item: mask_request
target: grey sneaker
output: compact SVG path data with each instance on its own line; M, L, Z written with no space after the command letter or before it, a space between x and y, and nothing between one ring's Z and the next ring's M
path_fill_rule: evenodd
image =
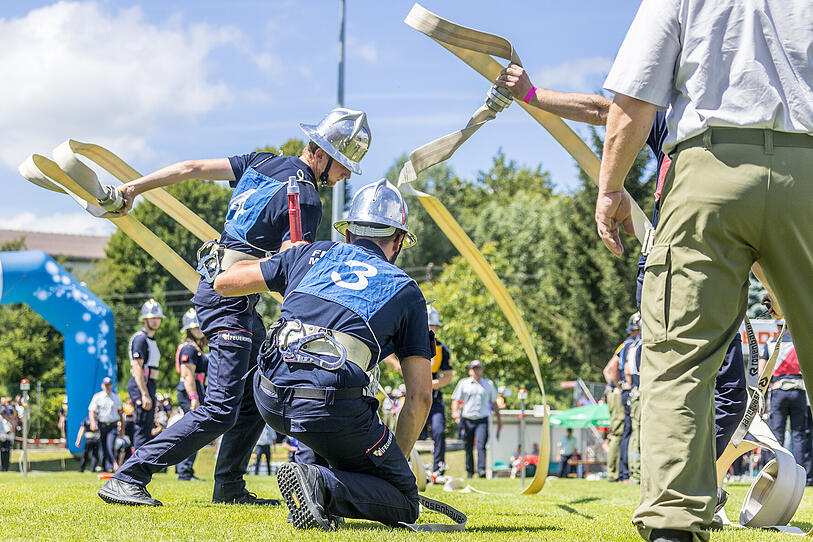
M317 528L327 531L334 531L336 527L325 509L325 485L319 470L316 466L291 463L284 463L277 472L278 485L284 501L289 509L292 522L295 528L300 529Z

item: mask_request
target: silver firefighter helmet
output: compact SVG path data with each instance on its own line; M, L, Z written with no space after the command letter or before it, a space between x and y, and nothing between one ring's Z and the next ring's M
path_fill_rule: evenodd
M639 312L636 312L629 318L628 325L626 330L628 333L637 330L641 330L641 317Z
M397 188L386 179L382 178L378 181L364 186L355 193L348 214L345 219L334 222L334 228L343 235L348 230L355 235L370 237L384 237L394 234L396 229L405 232L403 247L413 246L418 239L408 229L408 208L403 196Z
M428 324L431 325L442 326L442 323L440 319L439 311L430 304L427 304L427 308Z
M371 131L367 121L366 113L339 107L334 109L316 125L302 123L300 126L304 133L330 156L355 174L361 174L360 161L368 151L371 141Z
M164 318L162 307L156 300L151 298L142 305L141 310L140 319L142 320L148 318Z
M200 327L196 312L194 308L190 308L182 317L182 331L184 331L193 328L198 328Z

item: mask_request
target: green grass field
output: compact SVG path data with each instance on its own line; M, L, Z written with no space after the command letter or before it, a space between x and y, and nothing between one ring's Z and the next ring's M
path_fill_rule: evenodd
M35 453L32 465L33 472L24 480L18 472L0 473L0 540L313 540L333 539L366 541L438 539L483 541L524 540L578 541L597 540L640 540L629 519L637 501L638 487L602 482L550 479L541 493L535 496L519 496L519 480L472 480L472 486L492 494L448 493L437 487L428 487L427 496L446 502L467 514L469 519L466 532L450 534L418 534L390 529L371 522L349 520L340 534L295 530L286 524L286 508L216 505L211 503L211 476L213 461L211 449L204 449L197 460L196 473L210 481L179 483L173 474L158 474L149 488L152 494L164 502L162 508L136 508L104 504L95 494L102 483L94 473L59 472L61 465L59 453ZM728 529L713 534L712 540L797 540L793 536L764 531ZM248 488L263 497L279 496L274 476L248 476ZM807 531L813 523L813 491L808 491L792 524ZM748 485L736 484L728 488L731 494L727 508L730 517L737 517ZM454 452L450 459L454 473L460 474L461 452ZM435 514L424 513L419 522L446 522L446 518ZM68 458L65 467L75 470L77 463Z

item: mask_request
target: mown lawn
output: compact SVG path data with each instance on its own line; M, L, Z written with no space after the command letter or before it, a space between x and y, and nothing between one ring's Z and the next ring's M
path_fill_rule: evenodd
M349 520L340 534L295 530L286 524L286 508L215 505L211 503L212 451L206 448L199 456L195 471L210 481L178 483L173 474L158 474L150 486L151 493L165 503L162 508L135 508L105 504L94 493L102 484L95 474L72 472L55 472L62 467L57 453L39 453L34 456L33 471L26 480L17 472L0 473L0 540L287 540L343 540L374 541L436 539L483 541L528 540L576 541L599 540L640 540L629 520L637 500L638 487L600 482L551 479L539 495L526 497L519 496L519 480L472 480L472 486L492 494L446 493L439 487L428 487L427 496L447 502L469 516L466 533L442 534L418 534L387 528L371 522ZM797 537L764 531L728 529L712 536L712 540L797 540ZM249 489L264 497L279 496L274 476L248 476ZM807 531L813 523L813 491L808 491L792 524ZM738 484L728 487L731 494L727 508L730 517L737 517L748 485ZM446 517L425 513L420 522L446 522ZM459 451L450 460L455 470L460 467ZM65 465L74 469L76 464L71 458Z

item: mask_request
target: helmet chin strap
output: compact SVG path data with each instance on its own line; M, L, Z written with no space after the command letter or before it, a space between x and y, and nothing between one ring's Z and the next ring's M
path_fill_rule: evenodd
M324 170L321 174L319 178L320 184L323 186L327 186L328 180L328 175L334 161L333 157L328 155L328 161L326 166Z

